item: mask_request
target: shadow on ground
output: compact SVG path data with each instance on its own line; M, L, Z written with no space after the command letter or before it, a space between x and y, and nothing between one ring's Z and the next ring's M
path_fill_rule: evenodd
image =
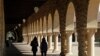
M23 56L19 50L13 45L12 44L8 47L6 46L5 52L5 56Z

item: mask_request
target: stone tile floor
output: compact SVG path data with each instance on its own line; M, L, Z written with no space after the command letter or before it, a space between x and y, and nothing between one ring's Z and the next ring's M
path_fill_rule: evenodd
M31 49L31 47L28 43L28 45L24 43L13 43L11 46L6 48L6 54L4 55L9 56L32 56L33 55ZM67 56L78 56L78 48L77 44L73 44L72 49L72 54L70 55ZM60 55L60 51L57 52L51 53L53 52L49 51L47 52L47 56L60 56L59 53ZM95 49L95 56L100 56L100 46L97 46L96 44ZM37 56L41 56L41 54L39 50L39 47L38 49ZM60 46L59 45L59 50L60 50Z

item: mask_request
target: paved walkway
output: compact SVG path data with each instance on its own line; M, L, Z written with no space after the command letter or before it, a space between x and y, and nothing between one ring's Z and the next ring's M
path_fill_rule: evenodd
M11 46L6 48L6 56L33 56L33 54L31 50L31 46L24 43L13 43ZM59 52L53 53L49 53L48 51L47 56L59 56ZM38 49L37 56L41 56L41 53L39 51Z
M6 56L32 56L33 54L32 55L31 46L24 43L13 43L11 46L6 48ZM72 54L70 56L78 56L78 47L77 44L73 44L73 47L72 47ZM60 51L52 53L51 51L48 51L47 56L59 56ZM100 53L99 53L100 52L100 46L97 46L97 45L95 46L95 56L100 56ZM41 54L38 47L38 48L37 56L41 56ZM60 47L59 47L59 50L60 50ZM69 55L68 56L69 56Z
M22 56L22 54L14 45L10 45L12 46L6 47L5 52L6 50L5 54L6 52L5 56Z

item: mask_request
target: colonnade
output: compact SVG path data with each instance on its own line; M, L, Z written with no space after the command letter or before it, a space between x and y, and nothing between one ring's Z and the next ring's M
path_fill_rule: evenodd
M97 18L99 3L100 1L98 0L83 0L85 1L77 0L53 0L55 1L51 0L47 0L49 1L42 6L41 7L37 13L35 13L28 17L28 18L24 24L23 22L23 34L24 42L27 42L29 44L34 37L34 36L38 36L37 37L40 45L41 39L41 38L45 37L48 43L49 50L53 49L52 51L52 52L56 52L59 51L58 44L59 46L58 41L58 36L60 35L61 40L60 44L61 42L60 52L61 50L61 56L67 56L71 54L72 40L72 34L75 33L73 34L77 35L78 47L78 56L94 56L95 52L94 54L94 43L95 37L94 37L98 27L97 24ZM52 47L52 43L54 42L54 48ZM52 40L53 38L53 42Z

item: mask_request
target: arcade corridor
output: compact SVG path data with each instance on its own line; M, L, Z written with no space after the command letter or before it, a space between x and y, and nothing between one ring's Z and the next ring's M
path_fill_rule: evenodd
M42 38L45 38L47 45L48 49L47 56L96 56L100 55L100 17L100 0L0 0L0 56L31 56L33 55L31 49L32 49L30 45L35 36L39 45L38 44L38 49L37 56L41 56L40 49L40 45L42 41ZM6 45L8 42L10 45L8 48Z

